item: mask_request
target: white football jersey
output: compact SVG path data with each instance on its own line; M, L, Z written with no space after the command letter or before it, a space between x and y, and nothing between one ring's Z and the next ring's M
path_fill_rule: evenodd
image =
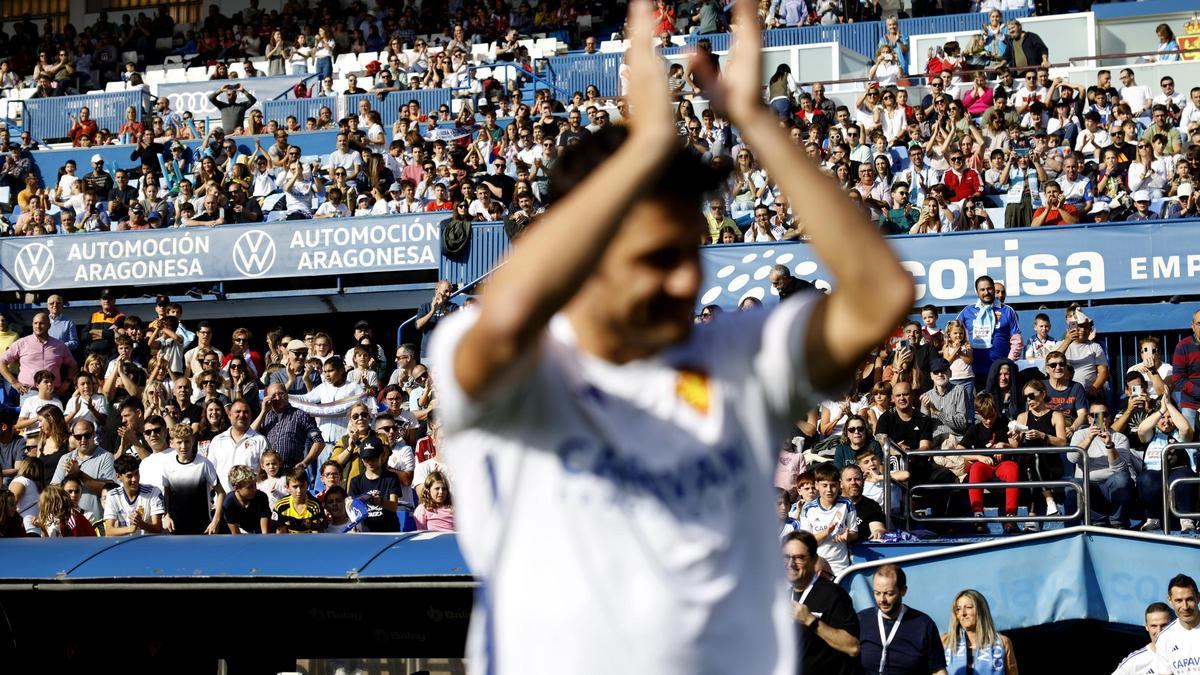
M648 359L617 365L581 352L567 317L556 315L524 370L497 384L484 402L467 399L449 367L434 370L446 434L443 458L454 467L456 524L463 553L482 585L470 631L468 654L479 673L609 673L614 655L619 655L623 671L638 673L794 673L795 639L783 575L771 486L777 450L793 421L828 395L813 391L802 358L812 299L795 298L772 310L723 315L716 323L697 326L685 342ZM466 309L446 319L433 336L432 362L452 365L455 348L478 314Z
M835 541L834 537L843 532L857 530L861 522L852 501L845 497L837 497L831 509L825 509L820 503L819 499L815 499L802 506L799 521L801 529L816 534L830 530L831 534L818 545L818 555L826 560L833 570L834 574L838 574L851 565L851 560L848 543Z
M1169 665L1154 651L1147 646L1129 654L1118 666L1112 675L1165 675L1173 672Z
M1189 630L1176 619L1159 634L1156 640L1156 653L1169 664L1172 673L1176 675L1189 675L1200 674L1200 627Z
M130 514L141 509L143 519L148 520L154 515L163 515L165 511L162 493L158 488L150 485L139 485L138 493L133 500L129 499L123 487L119 486L108 492L104 507L104 520L113 519L117 527L127 527L130 523ZM145 534L145 530L137 529L131 535L136 536Z

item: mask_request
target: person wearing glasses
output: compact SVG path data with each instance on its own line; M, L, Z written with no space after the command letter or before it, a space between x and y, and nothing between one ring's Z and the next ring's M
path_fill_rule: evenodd
M104 511L100 496L107 485L116 481L113 454L97 446L96 441L96 426L90 420L79 420L72 426L71 435L72 450L62 456L50 481L51 484L61 484L70 477L79 480L82 490L79 500L79 508L86 513L100 514Z
M1082 487L1089 490L1092 525L1129 529L1129 509L1133 502L1135 488L1131 474L1132 459L1128 437L1111 429L1113 419L1107 405L1102 402L1091 403L1087 412L1086 425L1073 433L1069 442L1070 446L1083 449L1084 453L1068 452L1068 458L1075 466L1074 480L1081 485L1084 476L1082 464L1087 461L1089 484ZM1069 490L1066 499L1068 512L1073 512L1078 499L1076 490Z
M783 537L782 546L786 577L789 585L791 614L802 637L798 635L803 664L802 672L817 673L859 673L859 621L849 594L837 584L818 575L816 568L819 557L817 551L818 545L812 533L800 531L789 533Z
M186 372L190 374L198 373L204 369L202 361L206 350L214 357L218 365L225 355L212 344L213 328L211 322L202 319L198 325L196 333L197 345L185 353L184 357Z
M174 455L170 446L169 426L163 416L155 414L147 417L144 422L141 430L143 440L142 448L149 453L142 456L142 464L138 466L141 473L141 484L146 485L151 485L163 491L163 474L166 463L173 460Z
M222 357L221 365L225 376L229 377L228 366L233 357L243 357L250 370L250 375L256 377L264 370L262 355L250 348L251 332L242 326L233 331L231 349L230 353Z

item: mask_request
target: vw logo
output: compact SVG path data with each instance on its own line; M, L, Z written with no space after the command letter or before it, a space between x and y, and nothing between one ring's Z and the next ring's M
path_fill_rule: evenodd
M14 264L14 273L17 281L26 289L37 289L45 285L52 279L55 267L55 262L52 249L47 243L35 242L25 246L17 253Z
M240 235L234 244L232 254L234 264L238 271L248 277L259 277L269 272L275 262L276 252L275 244L269 234L262 230L252 229Z

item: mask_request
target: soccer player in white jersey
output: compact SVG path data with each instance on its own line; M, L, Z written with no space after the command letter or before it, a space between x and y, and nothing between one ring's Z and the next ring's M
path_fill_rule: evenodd
M1150 639L1149 644L1129 654L1118 666L1112 675L1159 675L1170 673L1171 669L1156 651L1156 644L1158 636L1173 619L1173 613L1170 607L1164 603L1156 602L1148 606L1145 612L1145 627Z
M162 517L165 511L162 493L157 487L140 484L139 458L123 454L114 461L114 470L120 483L120 488L109 490L104 506L105 536L139 535L162 532Z
M647 0L630 5L628 125L594 134L561 154L551 173L552 205L523 237L506 264L497 269L476 306L445 320L433 336L432 360L445 432L445 462L453 468L459 543L481 585L467 649L476 673L607 673L616 654L623 672L663 675L709 673L790 673L795 671L794 628L778 567L778 520L772 516L772 480L779 444L802 413L847 388L855 365L892 330L913 304L913 282L878 232L832 181L796 149L762 100L761 36L754 1L740 0L735 7L735 44L720 80L707 59L693 66L717 112L732 121L802 219L835 289L827 296L798 294L768 311L728 312L710 324L692 325L700 275L699 242L707 224L699 210L702 194L714 186L713 168L682 148L674 131L663 63L652 49L653 25Z
M1160 633L1156 642L1156 653L1167 662L1175 675L1200 674L1200 611L1197 606L1200 595L1193 577L1178 573L1168 584L1168 599L1177 616L1176 620L1172 622Z

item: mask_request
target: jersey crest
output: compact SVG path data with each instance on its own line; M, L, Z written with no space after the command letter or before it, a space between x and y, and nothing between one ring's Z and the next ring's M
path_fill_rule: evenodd
M676 388L676 395L702 415L707 415L710 403L711 385L707 373L691 370L680 370L677 375Z

